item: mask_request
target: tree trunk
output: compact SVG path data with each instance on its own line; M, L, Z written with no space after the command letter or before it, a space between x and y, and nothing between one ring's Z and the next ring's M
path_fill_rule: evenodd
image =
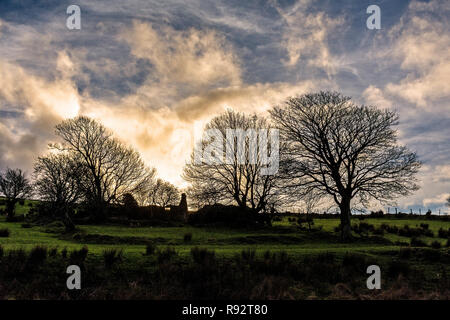
M12 221L14 220L15 212L15 206L16 202L11 200L7 200L6 203L6 215L7 213L6 221Z
M62 217L62 221L65 226L66 232L71 232L75 230L75 226L68 212L66 211L65 211L63 216Z
M351 206L350 208L351 199L344 196L339 206L341 211L340 215L341 225L341 240L346 241L350 240L352 238L351 231L350 217L351 213Z

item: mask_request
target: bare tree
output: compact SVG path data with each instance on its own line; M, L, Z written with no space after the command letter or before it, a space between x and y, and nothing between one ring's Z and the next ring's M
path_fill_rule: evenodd
M311 191L307 193L302 197L302 202L303 202L305 206L305 210L307 217L307 221L309 230L311 230L312 226L312 219L310 215L315 213L314 212L320 204L323 199L323 195L319 193L312 191Z
M80 177L86 174L85 169L82 163L72 158L66 154L49 154L49 155L38 158L34 166L35 183L35 187L41 199L47 202L52 212L61 219L65 226L67 231L73 231L75 226L72 220L71 214L77 202L83 198L83 191L80 185Z
M133 194L153 179L155 171L147 168L141 158L138 152L127 146L114 137L112 133L100 123L87 117L82 116L67 120L56 126L56 134L63 139L64 143L60 146L54 146L79 158L87 169L87 175L84 180L83 184L87 200L93 205L93 210L99 219L103 219L105 215L104 207L111 202L119 202L123 195L127 193Z
M337 93L322 92L314 94L308 94L288 99L283 106L274 108L270 113L280 130L281 137L287 144L281 155L280 170L286 181L286 186L301 195L311 191L331 195L340 209L341 227L341 235L344 240L351 237L350 224L351 202L355 197L364 204L371 199L383 201L406 195L418 188L415 176L421 164L414 152L410 152L406 147L397 145L396 130L392 127L398 124L398 116L395 112L367 106L358 106L352 103L348 97L344 97Z
M165 181L159 178L154 185L153 189L150 192L150 197L152 205L158 205L165 208L169 205L174 205L178 202L180 197L180 193L178 189L174 185L169 182Z
M265 149L257 148L250 150L252 141L256 137L249 134L254 130L269 130L272 126L264 119L255 115L251 116L229 110L224 113L212 119L205 129L215 131L222 136L223 149L230 152L230 156L227 161L209 162L203 161L199 163L195 161L195 152L192 153L191 162L184 167L183 178L191 184L190 193L194 200L198 202L208 202L212 199L225 204L234 203L243 208L251 208L258 212L265 210L270 205L279 201L279 188L277 188L277 175L262 175L261 170L267 166L261 160L262 152L271 152L270 148ZM198 147L201 151L211 142L206 138L199 142ZM240 137L236 136L229 139L229 129L242 132ZM254 151L253 155L249 154Z
M216 189L210 179L205 181L198 181L194 182L192 186L188 187L186 191L188 198L191 199L190 203L198 209L204 206L209 205L213 205L219 203L223 197L221 193Z
M11 221L14 219L16 202L17 203L20 199L24 199L32 194L32 187L29 181L26 177L24 172L20 169L13 169L7 168L5 172L0 173L0 193L4 195L6 199L6 208L7 220Z

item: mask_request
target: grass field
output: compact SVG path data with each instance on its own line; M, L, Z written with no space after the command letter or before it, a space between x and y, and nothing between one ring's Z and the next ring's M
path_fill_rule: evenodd
M37 245L62 248L79 248L87 244L91 253L100 254L105 250L111 248L123 249L125 255L141 254L145 250L146 242L152 242L159 246L173 246L182 255L188 254L191 248L199 246L215 250L217 255L229 256L246 249L251 248L262 254L265 250L283 250L293 255L300 255L325 252L360 252L373 253L385 251L398 250L399 246L392 244L397 241L410 243L410 238L387 233L383 237L393 243L375 243L369 240L362 239L353 243L339 243L334 228L339 225L339 219L314 219L314 227L323 231L310 232L305 230L299 230L294 222L289 222L287 217L273 223L272 227L255 230L245 230L222 228L210 228L186 226L178 227L135 227L111 225L77 225L77 231L82 237L78 239L74 235L62 236L59 231L63 231L61 227L35 226L28 228L23 228L21 222L5 222L4 215L0 220L0 228L8 228L11 232L9 237L0 239L0 244L6 249L22 248L29 249ZM424 219L399 219L367 218L363 221L378 227L384 223L389 225L417 227L422 223L428 224L430 230L434 232L434 237L421 237L428 245L433 241L439 241L444 247L447 240L436 236L439 228L450 229L450 222ZM17 215L24 215L29 209L28 200L23 206L17 205ZM184 235L188 233L192 234L192 241L184 242ZM102 236L110 236L106 244ZM359 223L358 218L351 223Z
M416 299L448 299L450 292L450 257L447 239L437 237L439 228L449 230L450 222L415 218L408 219L378 218L352 219L352 225L364 223L378 227L384 224L391 226L417 228L422 224L427 224L434 237L419 237L429 248L409 246L411 238L389 233L377 236L373 232L364 235L356 234L353 242L342 243L335 229L339 224L338 218L314 219L314 231L299 229L293 217L285 217L269 226L257 229L237 229L183 225L175 227L134 227L122 225L78 225L74 233L65 233L61 223L55 222L45 225L35 225L25 222L5 222L5 216L0 216L0 230L9 229L9 236L0 236L0 299L221 299L225 298L246 299ZM73 264L81 265L84 271L83 290L70 292L66 288L66 267ZM366 288L366 267L373 264L379 265L383 272L383 291L371 291ZM18 216L26 214L30 207L27 202L17 208ZM85 245L89 253L81 259L78 254ZM122 256L115 262L107 257L120 252ZM441 242L441 248L431 248L430 244L436 241ZM154 253L145 254L149 244L156 249ZM175 255L166 256L167 248L175 249ZM197 258L191 250L196 247L201 251ZM189 234L193 237L186 242L185 234ZM214 250L212 258L207 254Z

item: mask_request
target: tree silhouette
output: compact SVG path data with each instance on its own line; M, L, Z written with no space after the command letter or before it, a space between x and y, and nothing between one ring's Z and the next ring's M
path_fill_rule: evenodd
M49 155L38 158L34 166L35 183L35 187L41 199L47 202L49 206L49 210L55 215L62 219L67 231L73 231L75 226L72 220L71 214L77 202L83 199L83 190L80 184L80 178L86 175L85 168L81 162L77 161L66 154L49 154Z
M91 204L92 209L100 220L105 217L104 205L113 202L119 202L125 193L133 193L148 185L148 181L154 178L155 170L146 167L138 152L127 146L113 136L112 132L96 121L85 116L82 116L67 120L56 126L56 134L65 141L61 146L53 145L59 149L68 153L79 159L87 169L83 185L85 192L86 198Z
M277 175L262 175L261 171L266 165L262 163L260 155L262 151L259 147L255 151L255 159L250 159L250 137L244 137L240 142L237 137L230 140L226 139L228 129L241 130L245 133L249 130L270 129L271 125L266 119L254 115L250 116L229 110L212 119L204 129L209 130L214 130L220 133L223 139L223 150L230 150L231 159L213 163L202 162L195 164L195 156L193 151L191 158L191 162L184 167L183 178L192 184L189 193L195 202L202 203L208 203L213 199L218 202L237 204L240 208L250 208L258 212L265 210L269 205L280 201L280 190L277 186ZM206 138L199 142L200 149L209 143ZM239 147L243 147L244 151L239 151ZM241 152L244 157L240 158Z
M165 181L161 179L158 179L150 191L150 202L154 205L160 206L164 208L169 205L174 205L178 203L180 197L180 193L178 189L174 185L169 182Z
M19 199L24 199L32 194L32 187L29 181L25 176L25 173L20 169L15 169L7 168L5 172L0 174L0 191L6 198L6 206L7 220L10 221L14 219L15 211L15 206Z
M371 199L382 201L389 200L400 195L406 195L418 188L415 176L421 164L414 153L409 151L406 147L397 145L396 132L393 128L398 122L398 116L395 112L366 106L358 106L352 103L349 98L336 93L322 92L288 99L282 106L275 108L269 112L280 131L281 138L287 144L281 151L280 172L286 182L286 188L300 195L312 192L317 192L331 196L340 208L341 235L344 240L351 237L350 224L351 202L355 197L364 204Z

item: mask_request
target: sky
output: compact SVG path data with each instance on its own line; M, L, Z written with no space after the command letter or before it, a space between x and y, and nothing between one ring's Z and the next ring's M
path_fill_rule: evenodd
M53 126L65 119L80 115L93 117L115 132L118 138L136 148L148 165L156 168L159 176L181 187L186 185L179 175L192 150L194 128L204 125L214 116L227 109L265 115L272 106L281 104L287 97L323 90L337 91L352 98L355 103L396 110L400 114L399 142L417 152L423 163L419 176L421 189L410 196L398 199L394 205L405 210L450 211L444 204L450 193L450 45L450 1L383 1L345 0L341 1L279 0L263 1L213 0L175 0L153 1L144 0L72 1L10 1L0 0L0 167L21 167L31 174L33 162L37 156L46 153L48 142L57 141ZM81 8L81 30L70 30L66 25L67 7L74 4ZM381 29L369 29L365 24L370 15L365 11L372 4L380 7Z

